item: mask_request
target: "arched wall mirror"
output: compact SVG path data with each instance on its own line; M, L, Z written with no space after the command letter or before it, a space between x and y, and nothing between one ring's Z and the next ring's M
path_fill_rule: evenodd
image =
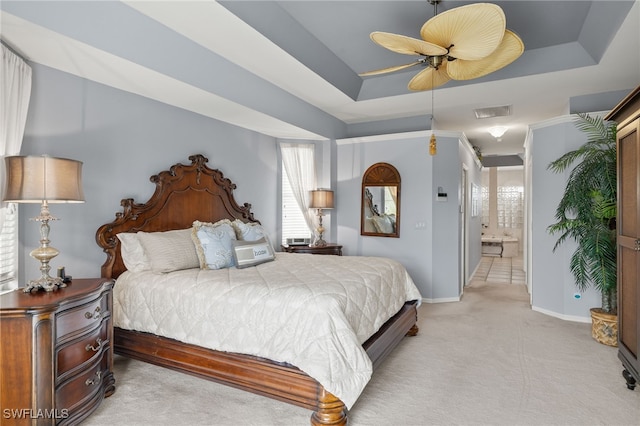
M400 175L394 166L387 163L376 163L369 167L363 176L362 183L361 235L370 236L399 237L400 223L400 187L401 182Z

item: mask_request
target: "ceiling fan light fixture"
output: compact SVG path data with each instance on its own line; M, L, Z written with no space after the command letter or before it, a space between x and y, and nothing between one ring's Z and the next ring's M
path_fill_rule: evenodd
M497 139L499 139L505 134L508 129L507 127L503 126L496 126L489 128L488 131L491 135Z
M428 65L437 70L444 61L444 57L445 56L442 55L438 56L431 56L427 57Z

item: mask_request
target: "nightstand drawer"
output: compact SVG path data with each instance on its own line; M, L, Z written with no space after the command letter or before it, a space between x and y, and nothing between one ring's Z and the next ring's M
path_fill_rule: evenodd
M105 293L97 299L86 304L70 309L59 314L56 318L56 334L58 342L67 335L71 333L83 330L92 329L98 327L101 323L103 318L110 316L110 312L109 299Z
M109 322L103 319L102 326L89 334L73 342L67 344L57 349L57 376L59 381L64 380L64 375L75 369L82 368L83 364L95 357L101 356L104 349L109 347L109 336L108 331Z
M103 390L103 380L106 376L108 369L107 359L104 357L99 359L97 363L89 365L86 370L56 388L56 392L55 396L56 406L62 409L68 409L70 413L71 418L74 414L73 410L80 405L84 405L90 400L97 395L99 391Z

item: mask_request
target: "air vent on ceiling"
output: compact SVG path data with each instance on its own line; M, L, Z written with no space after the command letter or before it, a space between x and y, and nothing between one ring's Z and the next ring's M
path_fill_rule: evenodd
M500 106L474 109L474 112L477 119L489 118L494 117L507 116L511 115L511 105L507 105L503 106Z

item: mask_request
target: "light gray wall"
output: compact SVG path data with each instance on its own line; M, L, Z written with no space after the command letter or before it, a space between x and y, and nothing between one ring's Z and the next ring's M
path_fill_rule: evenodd
M423 138L388 140L360 143L337 143L337 207L336 212L338 224L337 237L343 247L344 253L350 255L379 256L391 257L403 263L424 297L430 297L432 281L431 274L432 250L431 211L432 171L431 160L428 154L428 142ZM400 203L400 238L360 236L361 201L361 179L367 168L378 162L388 162L397 169L401 178ZM423 228L416 228L416 224L421 222L426 224Z
M432 261L431 270L433 286L430 300L452 301L460 297L460 235L461 229L460 200L460 182L462 170L458 138L437 137L437 155L432 157L426 151L427 139L423 143L425 144L424 155L429 158L432 165L432 182L430 198L432 217L428 223L432 228ZM447 201L437 201L438 187L442 188L447 194Z
M540 123L532 127L526 153L530 162L531 187L529 187L532 207L530 221L531 234L529 238L531 253L530 285L532 296L532 306L536 310L566 319L579 320L589 320L589 308L599 307L601 303L599 293L591 289L582 294L577 300L574 295L577 291L573 277L569 269L570 258L576 247L574 241L567 241L554 252L553 247L559 236L547 233L548 226L555 222L555 210L564 192L565 185L571 169L563 173L553 173L547 169L549 164L567 152L577 148L586 142L586 136L575 127L574 116L566 116Z
M466 142L461 141L458 148L461 163L465 165L467 170L467 187L466 191L467 199L467 215L468 219L467 230L467 243L468 247L467 252L467 274L465 283L470 282L473 273L481 261L482 253L481 239L482 235L482 213L481 205L477 217L472 217L471 208L472 184L474 183L480 187L482 183L482 168L478 158L471 148L466 146ZM462 216L460 216L460 221L462 220Z
M438 154L433 157L428 154L428 136L416 136L408 133L406 137L390 136L386 138L382 136L363 142L359 139L339 141L337 147L337 203L338 239L344 246L344 252L349 255L382 256L394 258L404 264L426 301L450 301L459 299L460 244L459 209L460 182L462 163L469 163L469 182L480 183L480 175L471 156L464 154L460 147L459 136L447 135L438 137ZM361 178L368 167L379 162L391 163L401 175L400 217L400 238L360 236L361 196ZM476 218L469 232L477 234L477 238L472 239L470 261L472 271L480 260L480 218ZM449 193L447 202L436 202L437 186L441 186Z
M52 273L59 266L66 266L68 274L77 277L99 277L100 267L107 258L95 242L95 232L99 226L115 219L115 213L121 211L120 199L132 197L137 202L146 202L156 187L148 178L176 163L189 163L188 155L202 154L209 158L209 166L220 170L238 186L234 193L239 205L250 201L255 217L263 223L275 242L277 218L277 167L275 139L183 110L82 79L42 66L33 64L33 90L21 154L61 156L83 161L83 179L86 202L82 204L51 204L51 213L61 219L51 223L50 243L62 253L52 261ZM27 218L38 215L39 205L24 204L20 208L20 282L39 277L38 263L27 254L39 244L39 226Z

